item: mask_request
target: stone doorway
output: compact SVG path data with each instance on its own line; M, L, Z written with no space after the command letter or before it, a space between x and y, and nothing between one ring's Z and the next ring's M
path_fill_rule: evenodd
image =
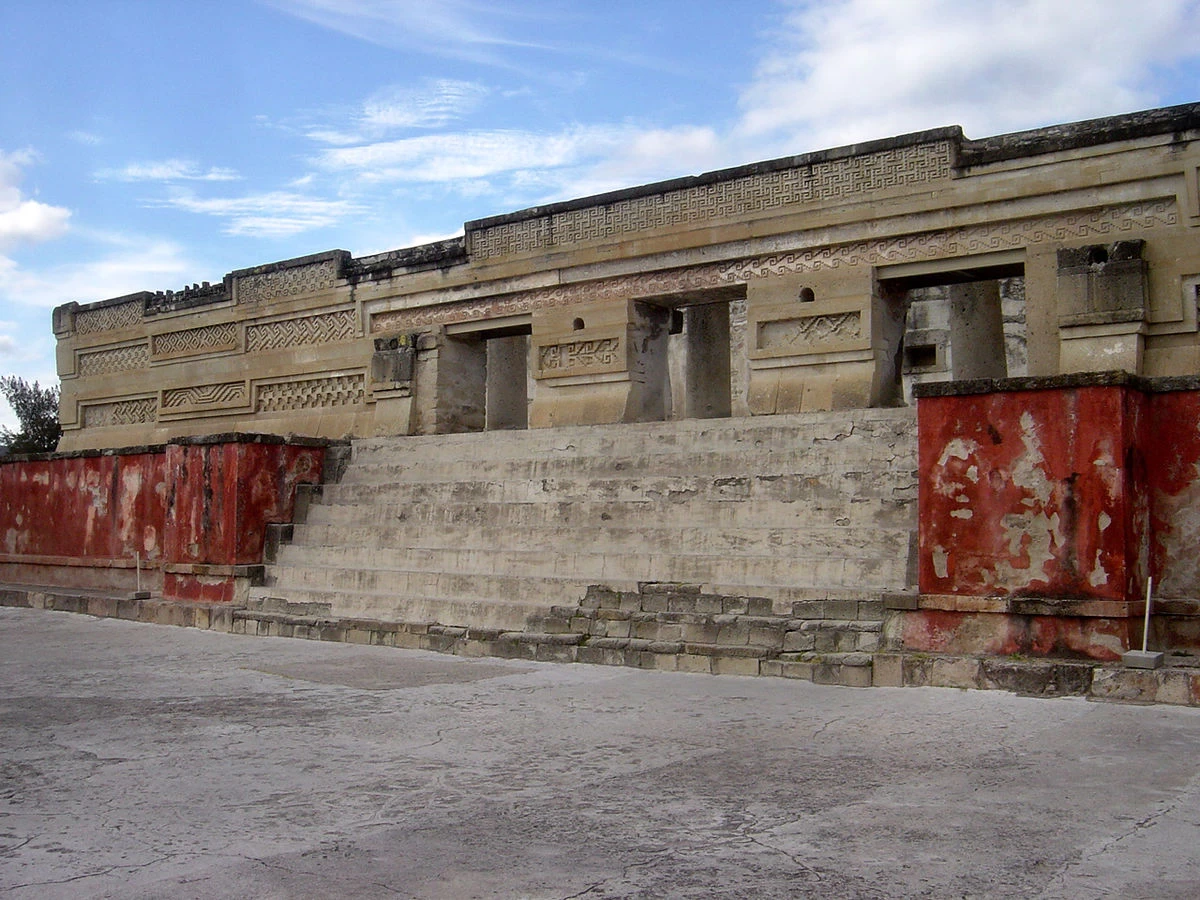
M447 329L447 338L443 353L448 366L440 393L440 405L446 414L444 431L470 431L523 429L528 428L532 378L530 368L531 324L522 323L486 328L476 327L469 331Z
M892 401L912 405L912 387L920 383L1013 377L1027 375L1024 261L1004 261L989 265L964 266L960 260L950 268L898 277L885 277L882 271L878 286L886 308L894 314L886 334L887 356L893 361L895 384Z
M710 299L683 299L661 298L636 303L636 357L632 374L637 388L631 397L634 420L647 421L729 417L732 409L730 300L722 296Z

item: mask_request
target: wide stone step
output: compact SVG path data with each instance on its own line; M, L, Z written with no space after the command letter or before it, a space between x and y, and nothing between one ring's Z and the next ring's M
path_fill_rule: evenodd
M388 577L389 573L444 573L447 580L473 575L500 575L518 578L571 577L591 582L655 580L738 585L744 590L803 585L841 585L884 590L904 584L908 556L855 556L830 553L806 556L778 555L741 556L662 552L637 554L625 552L600 553L545 550L516 551L505 549L387 549L352 547L281 547L279 561L267 573L281 583L295 578L290 570L309 569L342 573L323 575L339 586L351 587Z
M352 458L356 462L386 462L405 455L420 457L435 453L442 459L496 459L505 456L522 459L539 453L590 456L633 456L656 452L702 452L725 445L745 449L792 449L803 443L840 445L857 441L873 442L900 439L915 433L915 409L902 408L853 410L780 416L570 427L512 432L495 432L449 435L396 437L355 441Z
M760 527L806 529L810 527L854 527L873 526L913 530L916 526L916 493L906 489L895 498L844 502L832 499L808 503L761 500L751 503L685 499L679 502L631 501L552 501L533 503L450 502L442 504L421 504L374 502L364 495L359 502L322 502L309 508L306 523L314 525L387 527L397 523L436 529L467 526L493 527L514 530L560 526L578 529L577 542L584 535L598 535L608 528L631 527L651 522L664 527L685 527L702 523L714 529L729 530Z
M562 580L550 585L531 586L530 596L520 594L472 596L463 593L449 594L422 594L412 590L383 589L377 590L350 590L312 585L277 585L252 588L251 599L277 598L290 603L327 604L332 616L361 618L392 622L396 621L437 623L467 627L513 630L522 630L531 618L544 614L556 602L567 602L581 595L587 589L583 585ZM541 597L550 590L551 596Z
M347 469L341 482L378 484L398 481L434 481L459 478L467 470L474 480L557 479L595 478L634 475L641 477L668 476L682 473L709 478L754 473L760 475L783 474L824 475L845 470L868 469L875 471L886 465L890 470L911 475L916 467L915 442L907 442L903 448L893 448L886 457L879 447L868 443L838 445L834 453L825 448L798 448L790 450L725 449L694 452L589 456L569 455L463 460L443 457L435 451L425 456L410 455L401 460L357 462Z
M916 499L917 483L914 472L907 470L897 479L867 468L859 470L831 470L821 475L791 473L709 477L698 475L646 476L635 474L597 478L526 478L502 480L478 480L466 471L460 479L441 481L402 481L378 484L348 481L324 487L323 502L330 504L399 504L408 505L462 503L614 502L682 502L701 501L847 504L873 500Z
M503 527L466 524L433 528L417 523L399 522L383 525L343 524L309 524L294 526L292 544L280 548L279 563L291 562L295 555L335 548L348 551L385 550L389 552L423 550L501 550L512 553L547 551L562 553L565 548L575 548L571 552L592 554L666 552L677 554L804 558L828 557L906 559L910 551L911 533L910 529L816 525L805 528L758 528L726 529L688 525L669 527L648 524L608 526L594 531L582 546L578 527L551 523L518 531Z

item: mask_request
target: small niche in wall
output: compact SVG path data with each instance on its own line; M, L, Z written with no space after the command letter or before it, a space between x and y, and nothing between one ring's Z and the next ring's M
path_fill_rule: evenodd
M906 346L904 350L904 367L906 371L933 368L937 366L937 344L923 344L921 345Z
M572 326L573 330L577 331L585 329L585 324L584 319L580 317L573 318Z
M810 287L801 287L798 300L803 303L810 303L815 301L815 291Z

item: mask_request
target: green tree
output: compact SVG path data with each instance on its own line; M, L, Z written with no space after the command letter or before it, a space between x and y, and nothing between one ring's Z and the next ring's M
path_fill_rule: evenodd
M31 384L16 376L2 376L0 380L0 391L11 406L20 423L20 430L15 432L0 426L0 444L6 444L10 453L33 453L54 451L57 446L61 431L58 416L59 390L57 386L42 388L36 380Z

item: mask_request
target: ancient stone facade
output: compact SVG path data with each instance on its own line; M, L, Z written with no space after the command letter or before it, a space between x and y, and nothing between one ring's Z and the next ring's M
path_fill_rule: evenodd
M360 258L338 250L233 272L217 284L59 307L54 316L62 390L63 450L158 443L175 437L241 431L341 437L753 415L905 404L917 382L1117 370L1143 376L1186 376L1200 371L1197 307L1200 258L1200 103L980 140L948 128L766 162L468 222L463 238Z

